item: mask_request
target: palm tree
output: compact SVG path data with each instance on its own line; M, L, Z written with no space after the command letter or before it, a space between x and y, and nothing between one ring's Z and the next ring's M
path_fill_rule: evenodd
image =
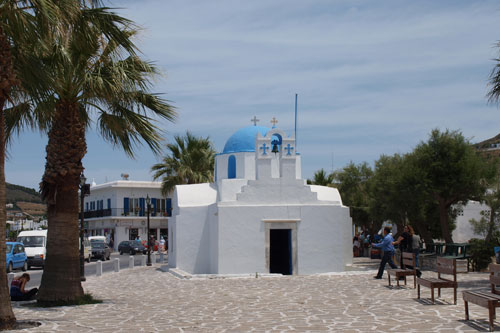
M334 176L333 174L327 174L324 169L321 169L316 172L315 173L313 179L308 183L316 185L329 186L333 184Z
M71 2L61 2L57 7L51 0L0 0L0 241L0 267L5 267L5 229L6 223L5 200L5 150L8 137L5 126L7 113L14 114L19 110L29 110L29 104L23 103L21 97L43 82L43 70L36 63L33 50L44 50L46 40L51 34L49 28L50 24L72 17L77 7ZM6 273L1 273L0 278L0 330L12 328L16 324L16 319L12 311L10 300Z
M500 58L496 58L495 61L496 63L490 75L489 84L488 84L491 88L487 95L489 103L498 103L500 99ZM500 42L496 44L498 45L496 46L500 48Z
M46 85L51 89L40 96L41 100L31 113L18 114L15 120L49 133L45 171L40 185L42 197L47 203L48 221L47 257L37 302L48 304L61 301L72 302L83 296L80 275L78 243L78 197L79 179L83 169L82 160L86 153L86 143L85 132L95 121L98 131L105 140L123 149L129 156L133 156L136 146L144 142L156 153L160 153L161 132L153 119L175 120L176 113L166 100L150 92L152 77L159 73L155 66L138 57L136 48L132 41L137 32L132 22L103 7L88 7L82 4L81 10L68 25L64 26L54 35L50 51L39 55L42 67L51 74Z
M206 138L196 137L187 131L185 136L174 135L174 143L169 143L166 146L169 151L168 155L163 158L162 162L154 165L151 170L154 172L153 179L162 179L162 191L165 196L172 191L176 185L201 183L213 181L215 155L216 153L208 137Z

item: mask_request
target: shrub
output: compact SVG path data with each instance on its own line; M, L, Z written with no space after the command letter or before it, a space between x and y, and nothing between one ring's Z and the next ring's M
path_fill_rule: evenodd
M470 248L470 252L469 252L472 264L473 271L479 271L488 267L491 262L491 257L494 256L494 245L488 243L483 239L474 239L469 239Z

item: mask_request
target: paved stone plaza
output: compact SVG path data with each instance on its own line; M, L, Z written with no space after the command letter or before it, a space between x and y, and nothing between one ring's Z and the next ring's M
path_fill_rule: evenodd
M353 271L337 274L287 277L205 278L182 279L161 270L159 265L148 267L138 267L87 279L84 285L85 291L104 301L104 304L54 308L34 308L14 304L15 313L19 321L39 321L43 325L25 331L36 332L244 332L286 331L399 332L474 332L487 330L487 309L470 304L471 322L464 322L464 307L459 290L458 305L453 305L453 290L443 290L441 299L434 305L430 304L430 289L422 288L422 299L418 302L412 279L408 287L390 289L387 285L386 273L381 281L373 279L377 260L356 257ZM488 279L487 273L459 274L460 290L488 286L480 281ZM424 277L429 276L431 272L424 272ZM495 329L500 330L498 322Z

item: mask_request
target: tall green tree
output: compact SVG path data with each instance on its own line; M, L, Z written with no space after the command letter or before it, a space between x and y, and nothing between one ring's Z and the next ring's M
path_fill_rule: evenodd
M373 229L372 220L369 214L369 204L370 200L369 189L369 183L373 175L373 171L369 165L365 162L357 165L352 162L350 162L346 167L334 173L334 177L336 185L341 195L343 204L350 207L350 213L354 223L359 226L364 226Z
M421 173L422 177L421 181L428 189L429 193L437 202L439 210L439 219L443 238L448 244L453 242L450 225L450 207L455 204L469 200L477 200L481 198L489 184L496 174L496 168L494 164L484 160L475 150L467 139L458 131L441 131L434 129L431 133L428 141L420 143L413 152L415 166Z
M214 181L214 175L215 151L211 142L208 138L197 137L187 131L185 136L174 135L174 142L166 145L168 152L161 162L152 166L151 171L154 172L153 179L161 179L162 183L162 191L164 195L172 192L176 185L210 182Z
M403 226L409 223L416 229L417 233L421 235L426 241L432 241L433 238L441 238L441 232L436 234L435 223L433 219L434 215L428 215L433 212L432 207L436 207L436 203L432 197L428 193L427 188L422 180L423 175L421 170L415 167L412 154L406 154L404 155L396 154L392 156L381 156L375 163L374 175L370 184L370 195L372 199L370 202L370 214L375 221L382 221L389 220L397 225L398 230L403 230Z
M313 178L312 180L308 180L308 184L318 185L325 186L330 186L333 184L334 178L334 174L328 174L324 169L320 169L314 173Z
M58 1L58 5L49 0L0 0L0 240L0 267L5 267L5 228L6 222L5 199L5 163L6 143L8 136L5 126L7 113L14 114L21 109L28 110L29 106L23 97L42 82L44 77L42 68L37 63L34 50L43 50L46 46L45 41L50 38L51 32L49 28L51 24L71 17L77 8L72 1ZM6 274L2 273L0 277L0 330L12 328L15 324L16 320L11 307Z
M103 139L124 150L129 156L133 156L137 146L143 142L158 154L161 149L161 132L153 119L174 120L176 115L171 106L159 96L150 92L152 86L151 80L158 72L154 65L141 59L133 42L138 29L132 22L103 7L88 7L82 2L78 13L67 24L59 26L50 46L50 52L39 54L41 67L51 74L46 85L50 88L41 95L42 101L37 104L33 112L26 112L13 120L49 133L45 170L40 187L43 199L47 202L48 224L47 257L37 302L48 303L64 301L72 302L84 295L80 280L78 242L78 197L79 179L83 169L82 160L87 151L85 132L94 124Z

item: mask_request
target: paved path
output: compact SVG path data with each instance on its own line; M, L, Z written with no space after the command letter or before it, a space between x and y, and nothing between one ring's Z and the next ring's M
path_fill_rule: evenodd
M424 298L418 302L414 288L388 289L386 276L381 280L373 280L375 261L356 258L355 271L338 274L314 276L239 278L210 278L180 279L169 273L161 271L159 264L151 267L139 267L88 279L84 284L84 290L105 301L103 304L54 308L32 308L14 304L14 311L19 321L41 321L42 327L30 328L30 332L238 332L290 331L399 332L470 332L487 331L487 310L470 304L472 322L464 322L464 309L460 291L458 305L453 305L453 294L451 290L442 290L443 298L434 305L430 304L430 289L423 289L422 294ZM487 285L479 281L489 278L487 274L468 273L459 275L460 289ZM424 276L429 276L431 272L424 272ZM495 328L500 331L500 322Z

